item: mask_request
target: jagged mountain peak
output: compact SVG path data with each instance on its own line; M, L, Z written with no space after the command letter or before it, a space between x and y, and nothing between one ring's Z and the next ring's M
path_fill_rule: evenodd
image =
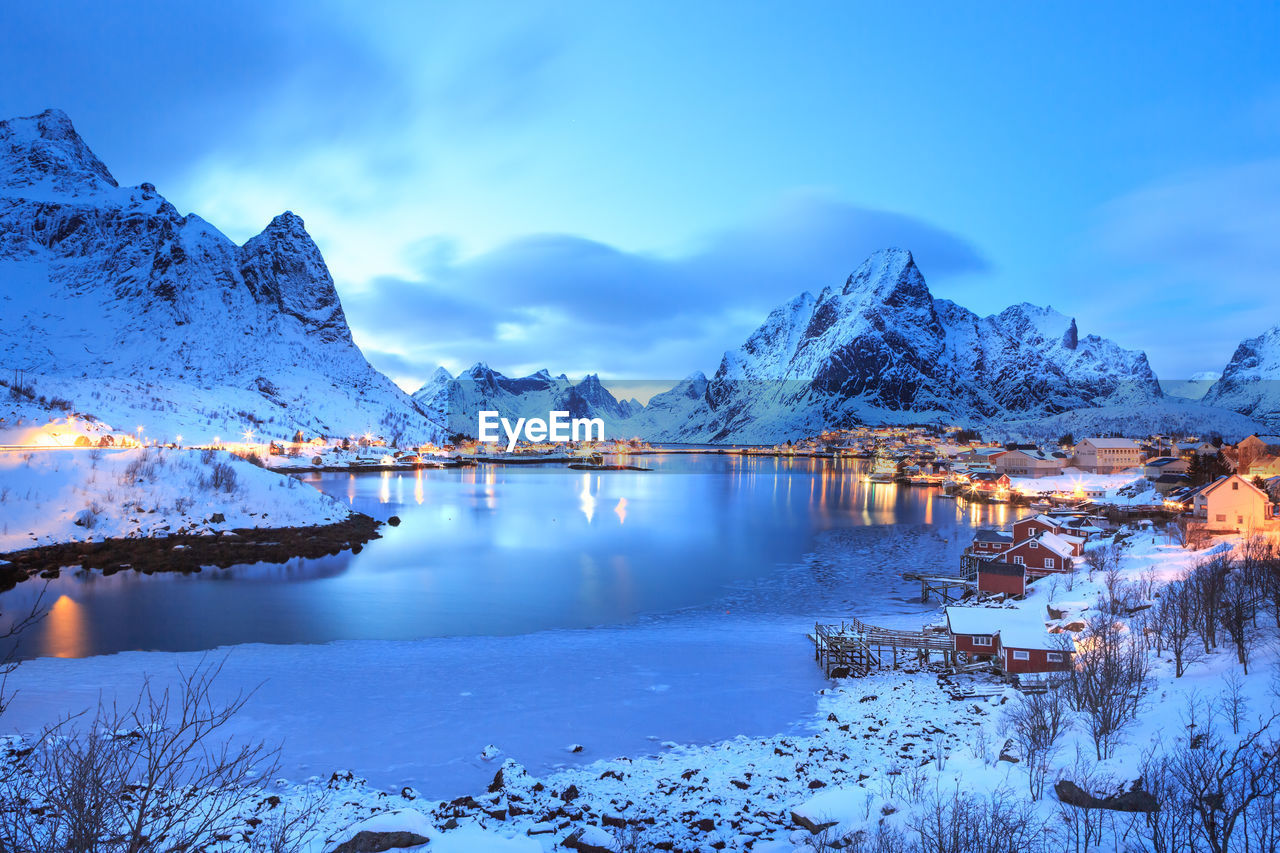
M119 186L115 178L79 135L66 113L56 109L49 109L37 115L0 120L0 187L9 190L42 190L50 192L71 194L115 189Z
M247 285L257 301L274 304L281 311L297 318L326 340L350 340L350 334L335 286L320 251L306 230L302 219L291 212L287 211L275 217L261 233L247 241L240 250L242 274Z
M919 302L933 299L910 251L897 248L887 248L873 252L846 281L843 290L844 295L858 295L868 300L893 305L909 302Z
M1219 377L1204 395L1204 402L1257 418L1273 425L1280 425L1280 326L1274 326L1255 337L1246 339L1239 344Z
M61 111L48 111L37 116L0 121L0 222L0 280L8 285L0 295L6 322L0 325L0 362L25 365L45 393L71 400L79 411L115 425L147 423L149 435L224 436L232 424L250 425L260 434L291 436L296 430L333 436L373 430L390 438L429 438L441 434L411 399L369 364L353 341L330 273L301 219L289 211L277 216L262 232L239 247L198 215L182 216L149 184L122 189Z

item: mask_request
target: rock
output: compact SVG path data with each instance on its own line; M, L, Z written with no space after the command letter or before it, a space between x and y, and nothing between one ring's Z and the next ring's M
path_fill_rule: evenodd
M565 848L579 851L579 853L615 853L615 840L611 834L598 826L586 826L576 830L560 843Z
M837 821L819 822L811 819L803 814L799 814L793 811L791 814L792 821L798 826L814 834L820 833L829 827L836 825Z
M1136 787L1127 792L1103 798L1097 797L1085 791L1069 780L1061 780L1055 784L1055 791L1060 801L1076 807L1088 809L1102 809L1132 813L1156 812L1160 810L1160 804L1153 795Z
M393 515L388 520L388 524L393 527L399 526L402 520L397 516Z
M376 853L424 845L431 841L427 834L433 832L425 814L410 809L406 809L373 815L348 829L353 835L346 841L333 848L329 853Z
M223 513L213 513L210 518L209 523L225 523L225 517Z
M382 853L386 851L420 846L428 843L430 839L412 832L399 831L387 832L361 831L348 841L334 848L330 853Z

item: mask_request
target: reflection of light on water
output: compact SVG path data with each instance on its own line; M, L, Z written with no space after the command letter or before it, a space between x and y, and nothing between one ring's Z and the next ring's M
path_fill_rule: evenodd
M595 497L591 494L590 485L590 475L584 472L583 477L582 489L580 495L580 506L588 522L592 522L596 503Z
M615 514L618 516L620 524L624 524L626 519L627 507L627 500L625 497L621 497L614 509Z
M47 615L46 651L50 655L63 658L82 657L88 653L84 614L80 605L64 593L54 602Z
M379 495L379 502L385 504L390 502L390 493L391 471L381 473L381 485Z
M356 493L356 478L355 474L350 474L348 477L348 482L347 495L349 504L353 504Z
M416 504L421 505L424 501L423 476L423 471L419 468L415 473L414 497Z

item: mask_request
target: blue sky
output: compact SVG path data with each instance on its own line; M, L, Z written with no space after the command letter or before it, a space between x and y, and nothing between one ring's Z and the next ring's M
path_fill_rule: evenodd
M62 107L123 184L151 181L181 210L196 212L241 242L286 208L301 214L329 261L358 340L374 363L410 388L440 362L454 371L480 359L510 374L536 370L659 380L715 368L723 351L740 343L774 304L843 280L869 251L886 244L911 247L934 293L988 314L1019 300L1051 305L1078 318L1080 328L1145 351L1165 379L1222 367L1239 341L1280 322L1280 60L1274 47L1280 12L1274 4L869 4L635 3L177 4L7 4L0 12L0 116Z

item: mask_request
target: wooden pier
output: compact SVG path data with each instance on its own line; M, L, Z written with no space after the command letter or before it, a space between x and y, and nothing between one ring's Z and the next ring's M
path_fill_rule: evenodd
M976 589L976 580L971 578L935 576L912 572L907 572L902 575L905 581L919 581L921 585L921 602L927 602L931 594L936 595L944 605L960 600L966 592Z
M939 652L943 663L954 662L954 643L948 635L939 632L894 630L865 624L856 619L836 625L816 624L811 638L815 645L815 659L828 677L864 677L874 670L887 667L897 668L901 662L913 662L927 664L934 652Z

